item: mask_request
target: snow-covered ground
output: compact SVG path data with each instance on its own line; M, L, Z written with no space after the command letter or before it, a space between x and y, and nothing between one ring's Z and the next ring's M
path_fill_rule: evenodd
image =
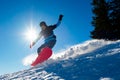
M109 41L99 40L90 40L83 43L76 45L73 46L63 51L53 55L52 56L50 59L42 64L36 66L29 69L17 72L10 74L1 75L0 78L0 80L120 80L120 41L113 42Z

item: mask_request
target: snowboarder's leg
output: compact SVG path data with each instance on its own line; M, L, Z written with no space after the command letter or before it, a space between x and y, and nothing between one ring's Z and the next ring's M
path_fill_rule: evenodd
M56 44L56 40L53 40L49 41L47 44L46 42L46 46L52 49L55 45Z
M48 42L43 44L39 47L37 51L38 54L38 56L41 51L43 49L41 48L48 47L52 49L56 43L56 40L52 40Z
M45 43L41 45L37 50L38 56L40 52L41 52L42 48L46 47L46 44Z

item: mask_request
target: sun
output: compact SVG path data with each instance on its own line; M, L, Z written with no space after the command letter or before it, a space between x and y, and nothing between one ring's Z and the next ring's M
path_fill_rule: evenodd
M35 40L37 37L36 30L35 29L31 27L28 31L27 29L26 36L26 38L31 42Z
M36 38L37 40L37 34L38 36L37 31L35 28L36 27L31 26L29 27L28 27L24 34L27 41L29 41L31 44Z

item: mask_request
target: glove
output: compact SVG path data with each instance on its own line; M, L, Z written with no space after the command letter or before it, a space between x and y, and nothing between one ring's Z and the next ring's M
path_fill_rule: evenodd
M63 17L63 15L61 13L59 16L59 21L61 21Z
M33 48L31 47L35 45L35 42L33 42L30 44L30 48Z

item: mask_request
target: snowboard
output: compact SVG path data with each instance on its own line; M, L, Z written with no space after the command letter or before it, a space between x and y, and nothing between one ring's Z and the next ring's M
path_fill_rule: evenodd
M50 48L46 47L42 49L38 56L35 60L31 65L32 66L36 66L37 64L41 64L42 63L48 59L49 59L52 54L52 50Z

